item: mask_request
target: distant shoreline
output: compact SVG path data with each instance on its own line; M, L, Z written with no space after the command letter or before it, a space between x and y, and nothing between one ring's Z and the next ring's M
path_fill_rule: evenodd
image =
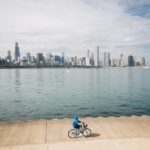
M77 69L75 68L79 69L77 68L84 69L106 69L121 68L150 68L150 66L140 66L126 67L101 67L103 66L96 67L92 67L84 66L86 67L81 66L77 66L73 67L74 66L68 67L59 66L47 67L33 67L29 66L31 67L16 66L14 67L0 67L0 69Z

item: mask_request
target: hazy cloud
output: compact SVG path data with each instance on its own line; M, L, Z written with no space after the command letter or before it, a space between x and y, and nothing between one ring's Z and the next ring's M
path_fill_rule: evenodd
M66 53L71 54L83 54L88 49L93 50L95 46L100 45L102 51L110 51L114 56L118 55L122 52L126 54L130 53L133 54L146 56L146 54L149 59L150 54L149 50L150 46L150 12L149 8L150 4L149 0L143 0L139 1L135 0L130 1L130 0L125 1L121 0L12 0L0 0L0 55L5 56L7 49L14 51L14 43L18 41L24 53L28 51L35 52L42 50L55 49L61 48L66 49Z

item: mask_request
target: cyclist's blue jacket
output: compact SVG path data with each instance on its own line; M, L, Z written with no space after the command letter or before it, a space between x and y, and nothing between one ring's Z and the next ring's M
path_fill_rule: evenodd
M73 127L75 128L79 128L80 126L78 119L74 118L73 121Z

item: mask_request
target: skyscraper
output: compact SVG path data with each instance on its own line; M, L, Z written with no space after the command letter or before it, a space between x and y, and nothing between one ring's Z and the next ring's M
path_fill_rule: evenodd
M120 67L124 67L125 66L124 55L122 54L120 54Z
M29 52L26 54L26 57L29 64L31 61L31 56Z
M90 50L88 48L87 53L87 58L90 58Z
M46 62L49 64L51 64L52 60L52 56L53 57L51 53L47 53L46 56Z
M110 65L110 53L108 52L104 52L104 65L105 67L109 67Z
M91 65L94 66L94 53L92 51L91 58Z
M134 60L132 55L131 55L129 56L128 57L128 65L129 67L134 66Z
M100 66L99 53L99 46L97 46L95 50L94 57L94 65L95 67L99 67Z
M44 60L43 53L37 53L37 61L38 65L39 63L43 63Z
M64 65L65 56L65 52L63 50L61 60L62 65Z
M16 42L15 45L15 50L14 57L15 61L20 61L20 52L18 44L18 42Z
M141 64L143 66L147 65L146 64L145 57L142 57Z
M7 55L7 61L12 62L12 57L11 52L12 51L8 50Z

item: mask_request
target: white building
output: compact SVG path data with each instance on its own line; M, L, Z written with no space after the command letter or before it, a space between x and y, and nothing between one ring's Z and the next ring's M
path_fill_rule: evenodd
M51 64L52 60L52 54L51 53L47 53L46 56L46 62L49 64Z
M110 65L110 53L108 52L104 52L104 65L105 67L109 67Z
M94 57L94 65L95 67L99 67L100 66L99 53L99 46L97 46L95 50Z
M111 59L111 67L114 67L114 59Z
M77 60L77 66L81 66L82 62L82 60L83 59L79 58Z
M91 66L90 62L90 58L88 57L86 57L86 65L87 67Z
M116 67L120 67L120 59L118 59L120 58L116 59Z
M127 67L128 65L128 58L125 58L124 62L124 66Z
M118 67L119 65L119 59L112 59L111 62L111 66L114 67Z
M74 66L75 66L75 57L71 57L70 59L71 61L71 65Z
M124 67L125 63L124 64L124 59L121 59L120 62L120 67Z

